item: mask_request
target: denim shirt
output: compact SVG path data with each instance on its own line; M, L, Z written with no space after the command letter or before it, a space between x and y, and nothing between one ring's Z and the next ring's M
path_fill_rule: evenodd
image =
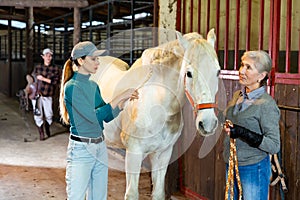
M236 113L243 111L251 105L253 104L255 100L259 98L260 96L266 92L266 88L264 86L262 87L261 87L248 93L246 93L246 88L240 92L240 96L239 99L238 99L234 109L234 114L238 114Z

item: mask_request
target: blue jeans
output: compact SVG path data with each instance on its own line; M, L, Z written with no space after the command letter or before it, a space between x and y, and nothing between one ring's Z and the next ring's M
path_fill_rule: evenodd
M244 166L238 166L241 182L242 188L243 200L268 200L268 196L270 180L271 176L271 165L269 156L268 156L261 161L255 164ZM238 194L238 187L236 178L234 180L234 199L237 200L239 195ZM226 179L227 181L228 171L228 163L226 166ZM234 173L234 177L237 177L236 176Z
M97 144L90 143L90 144L83 142L79 142L69 139L69 142L67 152L66 180L67 188L66 186L67 198L70 200L84 200L86 195L88 200L106 200L107 198L108 169L108 158L107 149L105 141Z

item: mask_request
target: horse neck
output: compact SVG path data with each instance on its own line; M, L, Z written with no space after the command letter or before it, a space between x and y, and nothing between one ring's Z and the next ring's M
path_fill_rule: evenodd
M180 69L180 65L181 67L182 60L178 59L173 62L156 65L152 65L152 76L149 80L148 83L154 82L158 82L164 85L165 85L167 90L171 90L173 94L175 94L177 100L179 100L181 105L185 104L185 100L184 83L183 78L181 78Z

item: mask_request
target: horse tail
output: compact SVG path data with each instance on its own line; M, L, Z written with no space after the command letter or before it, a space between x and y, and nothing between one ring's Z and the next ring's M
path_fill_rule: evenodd
M64 102L64 89L65 83L69 80L70 80L74 73L72 66L72 61L73 60L69 59L65 62L62 75L62 77L60 91L59 103L60 111L61 118L64 123L69 124L69 118L65 103Z

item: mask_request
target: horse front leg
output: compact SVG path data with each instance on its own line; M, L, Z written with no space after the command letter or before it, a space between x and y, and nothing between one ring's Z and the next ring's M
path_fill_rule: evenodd
M169 148L162 152L157 152L150 155L151 164L152 166L152 172L151 172L153 188L152 195L152 200L164 200L165 198L165 177L169 161L171 157L172 153L172 146L169 147Z
M126 151L125 165L126 175L126 187L125 200L138 200L139 196L138 188L139 182L140 172L141 168L141 164L143 160L144 157L143 154L140 154L132 153L127 150Z

